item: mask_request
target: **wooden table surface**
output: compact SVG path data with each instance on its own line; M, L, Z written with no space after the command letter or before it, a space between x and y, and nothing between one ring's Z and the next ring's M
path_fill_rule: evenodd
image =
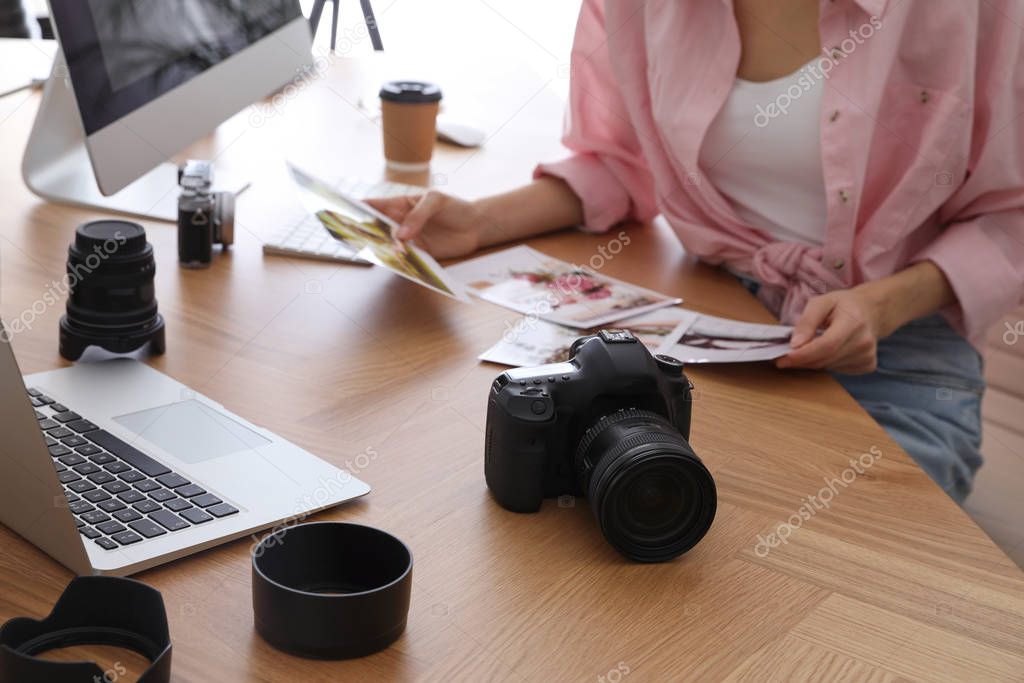
M409 630L390 650L347 663L306 660L279 653L252 630L249 538L138 575L164 594L174 640L173 676L176 681L493 680L534 681L801 680L1024 680L1024 575L825 373L780 372L766 364L689 369L696 390L691 443L715 476L720 496L717 519L705 540L673 563L643 566L625 561L603 541L586 501L548 502L538 515L510 514L490 500L483 478L483 432L488 385L500 369L475 360L516 317L502 308L452 302L375 269L262 256L259 240L283 220L299 220L280 163L287 156L329 176L379 177L382 169L379 126L358 100L375 71L341 59L323 77L304 84L287 100L238 115L194 153L216 150L222 167L250 174L256 183L240 200L237 245L205 272L178 269L173 225L145 223L158 260L157 291L168 334L168 353L148 361L155 367L335 464L353 467L374 489L366 498L315 517L376 525L405 539L416 557ZM463 63L419 72L442 82L451 106L473 114L493 135L478 153L439 146L432 181L452 191L473 196L520 183L538 159L556 157L562 103L538 77L516 67L481 79L482 65ZM8 319L31 306L61 272L75 226L98 214L44 204L28 193L19 176L20 156L39 98L28 93L0 101L0 304ZM604 266L604 273L685 298L691 308L753 321L770 321L765 310L727 275L696 263L665 228L630 227L631 244ZM46 614L71 574L31 545L0 526L0 618ZM56 350L60 305L48 308L13 344L24 373L63 366ZM530 241L539 250L578 263L590 258L608 238L564 232ZM852 473L850 459L881 453L822 509L799 519L829 480ZM90 650L125 680L134 680L145 662L120 650ZM790 522L795 529L785 544L770 549L757 541Z

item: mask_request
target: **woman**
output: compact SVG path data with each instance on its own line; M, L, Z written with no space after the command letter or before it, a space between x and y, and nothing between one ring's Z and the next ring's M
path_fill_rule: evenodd
M979 407L984 384L978 346L987 327L1022 300L1024 292L1024 161L1019 114L1024 108L1023 3L1009 0L980 3L951 0L672 0L625 3L584 0L574 45L566 144L575 154L565 161L540 166L530 186L470 203L436 193L375 203L402 223L400 238L416 240L438 257L462 256L484 246L575 224L599 233L624 220L646 221L662 213L688 251L734 272L785 322L795 325L789 354L778 361L779 368L827 368L953 498L963 502L981 460Z

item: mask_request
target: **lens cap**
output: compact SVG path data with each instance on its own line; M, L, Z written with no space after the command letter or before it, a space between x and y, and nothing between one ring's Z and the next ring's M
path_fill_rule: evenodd
M120 220L98 220L81 225L77 228L75 238L75 249L85 255L95 253L95 248L100 248L107 252L106 258L133 256L143 251L147 244L145 231L141 225L132 222Z
M439 102L442 98L441 89L437 85L429 83L416 81L391 81L383 85L379 94L381 99L392 102L408 104L417 104Z
M252 581L255 628L268 643L289 653L312 658L343 659L365 656L384 649L400 637L406 626L412 583L412 554L402 541L379 529L350 523L322 522L302 524L274 532L263 539L253 551Z

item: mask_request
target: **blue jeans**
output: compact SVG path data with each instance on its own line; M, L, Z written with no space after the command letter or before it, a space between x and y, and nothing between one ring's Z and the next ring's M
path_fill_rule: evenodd
M983 462L980 452L981 434L980 406L985 386L981 355L938 314L912 321L878 343L878 370L864 375L832 374L842 385L911 457L958 503L962 503L970 492L974 475Z
M962 504L971 490L974 474L982 464L980 407L985 385L981 355L938 314L912 321L879 342L877 351L878 367L874 372L861 375L832 374L853 397L948 495ZM753 279L737 276L748 290L756 294L760 285Z

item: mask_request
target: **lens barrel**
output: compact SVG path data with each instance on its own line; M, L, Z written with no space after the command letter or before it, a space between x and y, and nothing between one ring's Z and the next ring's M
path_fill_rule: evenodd
M717 506L717 492L712 476L677 429L663 417L653 412L632 408L618 411L602 418L587 430L576 453L576 468L582 489L588 498L602 532L611 545L628 558L642 562L659 562L671 560L690 549L706 534L714 518Z
M67 274L69 289L66 311L60 322L60 352L66 359L77 360L88 345L96 345L115 353L128 353L153 340L153 350L158 353L164 352L164 320L157 310L154 281L156 267L151 246L141 225L122 220L102 220L84 224L77 229L75 239L68 249Z

